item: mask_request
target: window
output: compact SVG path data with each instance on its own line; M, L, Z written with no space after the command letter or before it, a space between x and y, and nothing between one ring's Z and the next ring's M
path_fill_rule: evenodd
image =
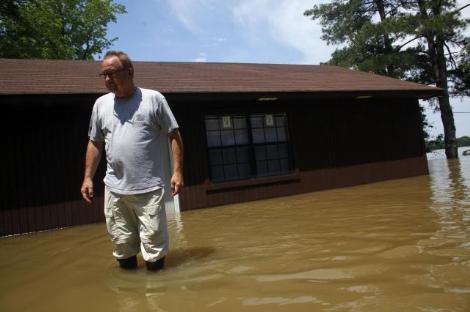
M289 140L287 116L284 112L275 114L260 114L242 115L206 116L205 120L211 180L215 182L246 179L253 177L258 177L287 174L293 170L293 164Z

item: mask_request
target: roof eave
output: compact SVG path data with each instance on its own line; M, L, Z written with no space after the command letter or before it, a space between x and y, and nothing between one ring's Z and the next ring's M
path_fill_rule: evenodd
M340 90L322 91L300 90L280 90L232 91L219 90L217 91L191 91L161 90L162 94L173 96L200 96L204 97L217 96L225 96L250 95L254 96L271 95L296 96L321 98L342 97L373 98L390 97L411 97L419 99L427 99L445 95L442 89L433 87L432 89L414 90L399 89L395 90ZM27 91L0 93L1 96L7 96L11 95L16 96L33 96L74 95L101 95L107 93L107 91L89 90L82 90L78 91L62 91L50 92L46 91L42 92Z

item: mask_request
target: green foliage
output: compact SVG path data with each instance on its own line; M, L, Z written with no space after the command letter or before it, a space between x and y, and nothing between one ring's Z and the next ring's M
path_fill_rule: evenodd
M438 79L433 66L433 43L437 45L442 42L445 46L451 82L455 82L453 92L462 94L470 88L470 50L469 39L462 36L470 20L462 18L454 0L423 0L419 1L401 0L334 0L330 3L317 5L303 14L321 22L323 34L321 38L329 44L342 45L333 54L329 63L335 65L372 72L401 79L405 79L427 84L436 84Z
M459 143L459 146L470 146L470 137L468 136L465 136L461 137L457 139Z
M445 147L445 143L443 134L439 134L434 140L427 140L426 143L426 151L430 151L438 149L444 149ZM463 137L457 138L458 146L461 147L470 146L470 137L466 136L461 136Z
M2 19L6 17L11 18L18 18L19 13L18 10L19 6L24 4L27 0L2 0L0 3L0 15Z
M455 69L451 70L450 73L453 76L454 80L455 89L458 94L462 94L470 97L470 87L469 89L470 83L470 40L466 40L464 48L460 53L459 62Z
M0 7L0 57L9 58L36 58L59 59L93 59L93 55L100 53L111 45L115 39L106 39L108 22L116 22L116 15L125 13L125 7L110 0L44 0L40 1L28 0L19 1L11 0L5 0Z
M316 5L304 14L320 21L323 34L322 38L330 44L341 45L333 54L329 63L355 69L372 72L401 79L405 79L426 84L433 84L442 89L444 94L437 99L441 113L445 137L446 154L448 158L458 157L455 126L448 94L470 95L470 38L464 37L464 32L470 23L470 19L462 18L460 13L463 8L470 6L469 3L458 9L455 0L334 0L330 3Z
M437 139L427 141L425 142L426 146L426 151L432 151L438 149L444 149L445 147L444 135L442 134L439 135L435 138Z
M429 134L427 131L428 129L433 128L433 126L429 124L428 120L427 120L424 108L420 105L418 107L419 111L419 115L420 121L422 128L422 136L425 142L427 142L429 138Z

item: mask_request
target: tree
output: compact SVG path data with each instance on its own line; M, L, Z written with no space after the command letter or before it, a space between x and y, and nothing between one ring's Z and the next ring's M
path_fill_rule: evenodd
M470 146L470 137L468 136L465 136L461 137L457 139L459 144L459 146L463 147L466 146Z
M13 18L17 18L18 16L18 10L20 5L25 3L28 0L4 0L0 2L0 15L2 19L6 17Z
M434 140L430 140L427 142L426 143L426 149L428 152L431 151L438 149L442 149L445 148L445 144L443 135L441 134L439 134Z
M9 58L35 58L58 59L93 59L93 55L100 53L111 45L117 38L106 39L108 22L116 22L116 15L126 13L125 7L110 0L2 0L0 8L0 57Z
M470 4L457 9L455 0L334 0L330 3L317 5L303 14L320 20L323 34L321 38L331 44L344 45L334 52L329 63L422 83L435 85L443 89L444 93L438 100L444 131L446 154L448 158L458 157L453 115L448 94L468 94L470 83L470 39L464 37L463 33L470 21L461 17L460 11Z
M465 44L464 48L459 54L459 62L457 66L450 73L454 79L453 82L456 90L458 94L461 94L466 96L470 96L470 88L467 86L470 86L470 40L467 40Z

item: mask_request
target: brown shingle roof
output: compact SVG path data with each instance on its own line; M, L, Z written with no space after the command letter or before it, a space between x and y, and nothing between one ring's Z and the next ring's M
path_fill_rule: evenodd
M320 65L290 65L268 64L160 62L134 62L135 70L135 80L138 86L159 90L164 93L208 93L241 92L245 93L254 92L368 92L393 91L410 93L418 97L426 97L439 95L441 90L436 88L368 73L350 70L334 66ZM30 60L0 59L0 94L91 94L107 92L102 79L98 75L100 69L99 62L93 61L47 60Z

